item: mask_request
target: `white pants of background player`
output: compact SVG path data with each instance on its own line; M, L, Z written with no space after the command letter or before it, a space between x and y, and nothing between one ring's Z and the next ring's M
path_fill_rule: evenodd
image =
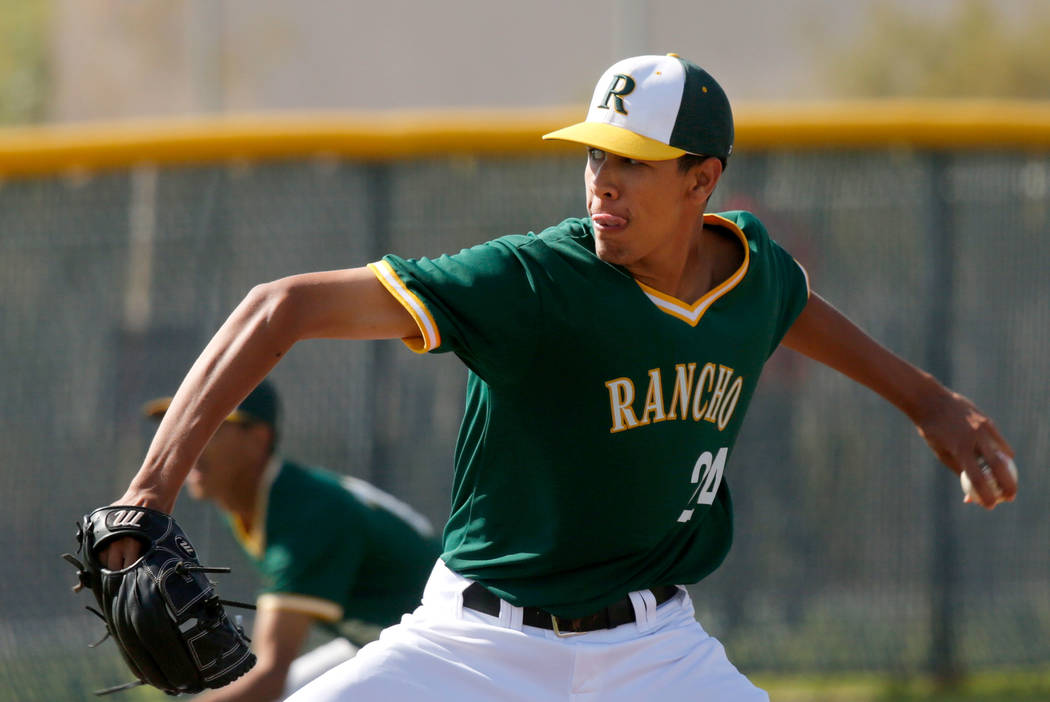
M307 653L296 658L290 665L281 699L284 699L321 675L338 665L351 659L358 652L359 648L344 638L336 638L331 641L316 647Z
M293 696L289 702L340 702L347 701L416 702L420 700L458 702L640 702L645 700L707 702L768 702L768 695L756 687L730 663L720 642L706 634L695 619L692 603L685 589L657 608L650 592L631 593L637 622L561 639L554 631L521 625L522 610L503 601L498 618L462 607L462 592L471 582L450 571L440 560L428 580L421 606L364 648L351 660L326 673Z

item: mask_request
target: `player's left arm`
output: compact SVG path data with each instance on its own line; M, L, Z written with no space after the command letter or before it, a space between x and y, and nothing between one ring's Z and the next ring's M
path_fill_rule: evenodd
M195 698L199 702L256 702L279 699L282 695L290 666L299 654L315 620L311 615L294 610L271 607L260 607L257 611L252 633L252 647L258 659L254 668L239 679L223 688L217 689Z
M945 387L931 375L909 363L882 346L817 294L812 293L805 307L781 341L784 345L834 369L878 393L907 415L941 461L957 474L964 470L969 474L983 506L990 508L997 502L995 488L983 475L977 463L978 455L985 458L1002 490L1002 499L1011 500L1016 495L1017 485L1007 465L1006 456L1014 457L1013 450L992 421L967 398Z

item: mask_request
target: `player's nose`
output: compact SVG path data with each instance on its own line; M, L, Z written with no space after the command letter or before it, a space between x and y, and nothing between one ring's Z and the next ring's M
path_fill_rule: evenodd
M612 159L605 158L601 162L591 166L590 191L595 195L604 199L615 199L619 197L620 187L616 168Z

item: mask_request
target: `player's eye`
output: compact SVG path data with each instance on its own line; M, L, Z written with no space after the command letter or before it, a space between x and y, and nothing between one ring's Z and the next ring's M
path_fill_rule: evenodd
M588 158L593 161L600 161L604 160L606 154L603 150L591 147L587 149Z

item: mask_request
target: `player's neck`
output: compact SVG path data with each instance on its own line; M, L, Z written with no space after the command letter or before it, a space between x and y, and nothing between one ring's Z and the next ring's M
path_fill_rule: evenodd
M702 291L697 295L697 299L725 282L740 268L744 260L744 251L740 240L725 229L718 227L703 227L692 252L697 256L696 279L697 285Z
M229 498L222 500L215 500L216 504L225 512L235 517L245 529L250 531L254 517L254 510L255 502L254 497L250 500L239 498L234 499Z
M245 512L238 511L234 513L237 520L244 532L248 534L251 534L254 528L254 515L251 511Z
M227 513L234 517L237 522L245 532L250 534L253 530L256 517L255 513L257 502L255 496L255 492L257 488L253 488L251 496L228 501L220 503L220 507Z
M259 493L262 477L265 470L266 462L257 467L242 469L239 479L234 482L238 488L230 491L223 495L221 500L216 500L224 511L236 516L246 530L251 531L256 514L256 509L259 502Z
M627 266L636 280L654 289L690 304L698 300L729 278L742 264L744 254L739 241L721 229L706 227L702 224L679 245L669 249L660 256L649 259L643 265Z

